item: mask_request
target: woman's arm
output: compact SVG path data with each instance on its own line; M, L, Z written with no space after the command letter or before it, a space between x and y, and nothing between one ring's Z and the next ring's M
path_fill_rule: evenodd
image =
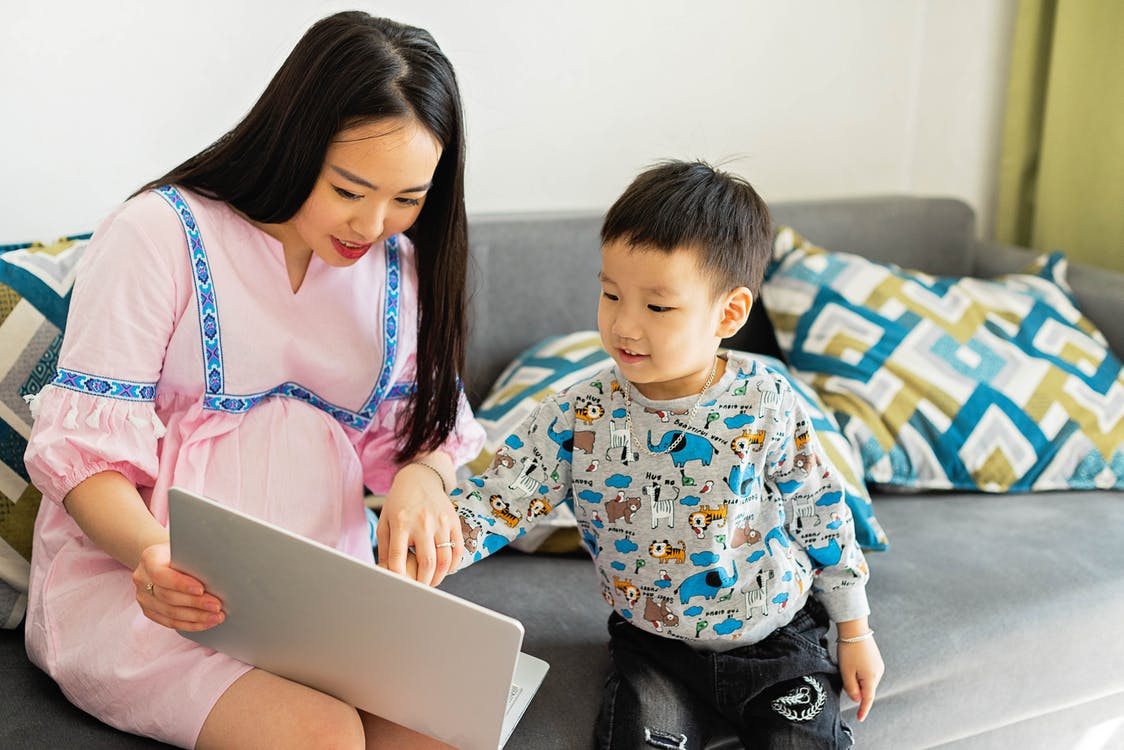
M74 487L63 499L64 507L89 539L97 546L133 572L133 579L137 592L137 601L145 615L157 623L180 630L202 630L222 622L221 601L206 592L201 582L171 567L168 531L151 515L134 485L123 475L115 471L102 471L89 477Z

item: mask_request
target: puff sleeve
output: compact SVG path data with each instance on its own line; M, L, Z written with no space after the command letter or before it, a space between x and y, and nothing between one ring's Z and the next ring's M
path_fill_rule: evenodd
M107 470L118 471L139 486L152 486L157 473L159 441L165 431L154 405L168 341L183 307L181 294L186 268L177 268L176 257L184 258L184 239L176 218L156 195L145 194L126 203L98 227L79 265L55 380L30 400L34 422L24 460L32 480L48 501L60 502L72 488L94 474Z
M385 494L389 489L400 466L395 457L400 446L397 434L399 423L403 416L407 402L405 398L392 398L383 402L376 413L375 423L359 445L359 453L367 488L375 494ZM454 430L438 449L449 454L455 467L459 467L475 458L483 447L485 439L485 430L475 418L463 390L460 397L457 421ZM409 372L414 372L411 365Z

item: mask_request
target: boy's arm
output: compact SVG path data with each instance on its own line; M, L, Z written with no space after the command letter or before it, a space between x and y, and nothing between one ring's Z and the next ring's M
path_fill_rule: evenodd
M845 501L846 489L841 477L820 445L809 416L790 387L784 400L789 416L781 422L785 429L783 440L771 450L766 469L766 479L771 489L783 497L789 535L808 555L816 572L813 592L835 622L840 623L867 617L870 612L864 587L869 576L867 564L856 538L852 515Z
M766 469L769 485L784 497L789 535L808 555L817 571L813 591L837 626L839 640L837 654L844 692L859 705L857 716L859 721L865 720L875 699L876 689L884 672L884 664L868 622L869 608L864 588L869 575L865 559L855 537L853 518L845 500L846 489L841 476L822 449L808 415L790 390L791 407L782 443L769 457Z
M546 400L506 439L486 471L461 483L451 494L459 516L464 540L464 551L460 564L453 567L460 569L491 554L528 531L538 520L570 496L571 455L561 434L572 429L572 410L563 393Z

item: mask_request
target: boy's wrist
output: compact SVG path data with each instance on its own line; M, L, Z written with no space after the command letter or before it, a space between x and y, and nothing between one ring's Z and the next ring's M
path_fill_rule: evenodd
M867 617L863 617L836 623L839 638L856 638L872 631L869 626Z

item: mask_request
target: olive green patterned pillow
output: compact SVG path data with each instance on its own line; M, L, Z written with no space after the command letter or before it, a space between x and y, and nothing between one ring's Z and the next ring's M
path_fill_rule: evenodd
M14 628L20 624L25 610L33 527L41 495L30 482L23 458L31 428L31 414L23 397L37 393L54 376L76 265L87 244L85 236L62 239L49 245L29 244L0 246L0 627Z

